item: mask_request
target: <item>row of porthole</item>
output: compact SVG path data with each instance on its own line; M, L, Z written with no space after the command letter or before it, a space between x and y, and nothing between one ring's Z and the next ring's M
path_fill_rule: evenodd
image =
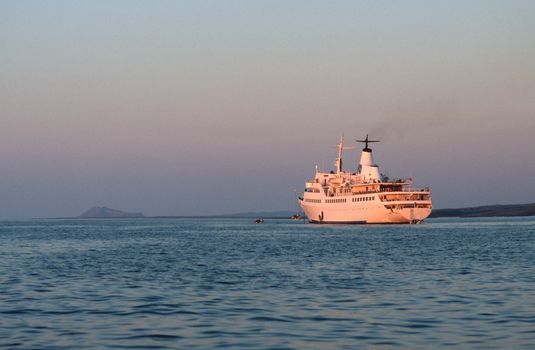
M374 196L371 196L367 197L361 197L353 198L352 200L353 202L370 201L374 200Z
M370 201L374 200L374 196L369 196L367 197L362 197L352 198L352 202ZM325 203L346 203L347 200L345 198L343 199L329 199L325 200ZM317 203L321 203L321 199L310 199L308 198L304 200L307 202Z
M307 202L317 203L321 203L321 199L310 199L308 198L304 200Z
M345 203L346 201L346 199L344 198L342 199L328 199L327 198L326 203Z

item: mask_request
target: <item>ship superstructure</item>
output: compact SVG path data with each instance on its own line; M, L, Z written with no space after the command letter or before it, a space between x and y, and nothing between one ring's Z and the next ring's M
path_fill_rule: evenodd
M391 179L380 174L378 165L374 162L372 151L368 144L380 141L369 139L367 134L365 139L356 141L364 143L357 171L353 172L343 170L342 154L344 149L344 138L342 134L338 147L338 156L335 161L335 170L328 172L319 171L317 165L314 178L306 182L304 194L299 197L299 203L309 221L313 223L357 223L361 224L406 223L420 223L431 214L432 206L429 187L414 188L412 178L404 179Z

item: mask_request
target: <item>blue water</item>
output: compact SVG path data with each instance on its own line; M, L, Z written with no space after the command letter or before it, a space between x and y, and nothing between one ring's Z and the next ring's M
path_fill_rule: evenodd
M242 219L169 219L0 221L0 347L28 349L112 349L129 348L329 349L535 349L535 217L504 219L436 219L412 226L321 226L283 220L268 220L259 226Z

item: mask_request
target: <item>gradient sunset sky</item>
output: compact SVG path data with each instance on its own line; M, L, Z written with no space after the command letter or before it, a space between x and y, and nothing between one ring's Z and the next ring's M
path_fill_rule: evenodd
M295 190L302 191L305 180L312 177L316 163L323 170L332 169L338 137L343 132L349 145L368 134L383 141L373 147L381 171L393 177L414 177L416 184L431 186L435 208L535 202L535 1L34 1L0 1L0 218L73 216L96 204L151 215L199 215L268 210L296 209ZM360 149L346 152L345 167L356 169Z

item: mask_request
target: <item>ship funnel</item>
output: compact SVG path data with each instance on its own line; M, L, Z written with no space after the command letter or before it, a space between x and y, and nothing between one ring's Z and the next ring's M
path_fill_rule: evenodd
M363 176L365 180L370 181L380 180L379 167L375 163L373 157L372 150L368 146L369 143L380 142L379 140L369 140L367 134L365 140L356 140L356 142L360 142L365 143L365 147L362 150L359 166L358 174Z

